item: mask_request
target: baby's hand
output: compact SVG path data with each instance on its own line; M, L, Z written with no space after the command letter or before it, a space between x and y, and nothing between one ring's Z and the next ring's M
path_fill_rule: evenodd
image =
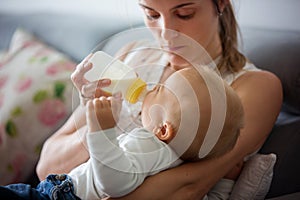
M109 129L114 127L118 121L119 116L121 109L122 101L121 103L121 98L107 97L101 96L103 97L97 98L93 100L89 100L87 103L87 111L86 116L87 120L88 132L95 132L101 130Z

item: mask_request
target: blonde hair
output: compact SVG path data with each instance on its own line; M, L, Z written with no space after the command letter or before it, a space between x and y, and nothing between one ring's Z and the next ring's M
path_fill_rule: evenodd
M226 84L224 84L225 91L226 95L226 104L227 108L226 111L226 115L224 124L219 140L211 151L206 157L207 158L218 157L233 149L235 145L240 134L240 130L243 128L244 124L244 112L242 104L240 98L232 88Z
M238 47L238 37L239 29L232 5L230 2L226 6L223 11L220 11L218 1L220 0L213 0L214 3L217 8L218 13L219 17L219 35L221 40L222 48L222 57L219 63L218 64L218 69L222 71L226 70L227 71L228 70L232 72L236 72L243 68L247 60L245 56L241 53L239 52Z
M227 83L220 79L223 83L224 87L224 91L226 96L226 112L224 124L219 138L216 144L213 148L208 154L205 158L209 158L218 157L224 154L232 149L236 143L238 138L240 134L240 130L244 124L244 114L243 107L241 101L239 97L233 89ZM187 79L191 81L196 79L199 83L197 86L193 84L193 89L197 95L198 101L200 108L200 112L202 116L201 120L199 122L199 126L194 140L188 149L181 155L181 159L188 161L195 161L199 160L198 154L201 146L203 145L203 141L208 129L208 125L210 124L211 118L211 102L207 86L205 82L199 73L192 73L190 69L180 70L185 72ZM217 76L213 71L209 71L205 73L210 76ZM180 133L183 134L188 134L186 133Z

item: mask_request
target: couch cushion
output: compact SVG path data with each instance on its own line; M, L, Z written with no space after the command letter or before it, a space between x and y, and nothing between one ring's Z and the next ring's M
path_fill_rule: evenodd
M36 13L34 14L0 14L0 22L1 26L0 33L0 49L8 48L9 42L15 30L20 27L29 31L49 45L55 48L63 53L68 55L77 62L81 61L86 56L100 43L104 42L108 37L125 29L134 24L129 24L127 19L123 19L112 16L104 16L100 15L96 17L75 15L76 14L58 14Z
M282 82L284 95L284 108L290 112L300 114L300 52L300 31L284 31L267 29L246 27L241 27L243 43L241 45L241 49L254 64L263 69L270 71L274 73L279 77Z
M287 113L282 112L279 117L279 121L274 127L272 132L260 151L262 153L275 153L277 156L277 161L274 167L274 171L273 178L268 195L266 196L269 198L300 191L300 170L300 156L299 152L300 136L300 117L294 117Z
M8 52L0 61L0 156L1 160L0 169L0 185L16 182L23 182L31 173L37 161L44 140L52 134L56 129L60 127L68 117L72 111L72 98L73 85L70 79L70 74L75 68L75 63L69 60L65 55L46 45L32 36L32 35L22 30L17 30L13 36Z

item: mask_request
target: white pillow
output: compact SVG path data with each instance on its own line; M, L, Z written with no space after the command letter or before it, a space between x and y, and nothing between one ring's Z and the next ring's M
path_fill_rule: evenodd
M271 183L273 175L273 168L276 161L276 155L271 153L272 154L257 154L252 157L246 162L241 174L234 186L232 192L230 196L230 200L263 200L267 194L269 190Z
M45 139L51 135L56 129L60 127L72 111L72 93L73 85L70 80L70 74L75 68L75 63L70 60L64 55L40 41L24 30L18 29L14 34L6 55L2 56L0 63L0 156L1 160L0 169L0 185L16 182L24 182L28 176L32 173L39 156L40 150Z

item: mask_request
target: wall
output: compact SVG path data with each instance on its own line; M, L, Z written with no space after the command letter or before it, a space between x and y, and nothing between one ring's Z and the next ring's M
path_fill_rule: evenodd
M0 12L20 13L33 12L45 12L76 13L86 15L91 15L97 17L103 14L108 14L113 17L128 18L128 23L133 23L141 20L140 16L142 12L138 9L137 2L139 0L0 0ZM300 6L300 0L232 0L236 10L238 19L242 25L251 26L261 26L265 28L283 29L296 30L300 30L300 20L298 20L298 14Z

